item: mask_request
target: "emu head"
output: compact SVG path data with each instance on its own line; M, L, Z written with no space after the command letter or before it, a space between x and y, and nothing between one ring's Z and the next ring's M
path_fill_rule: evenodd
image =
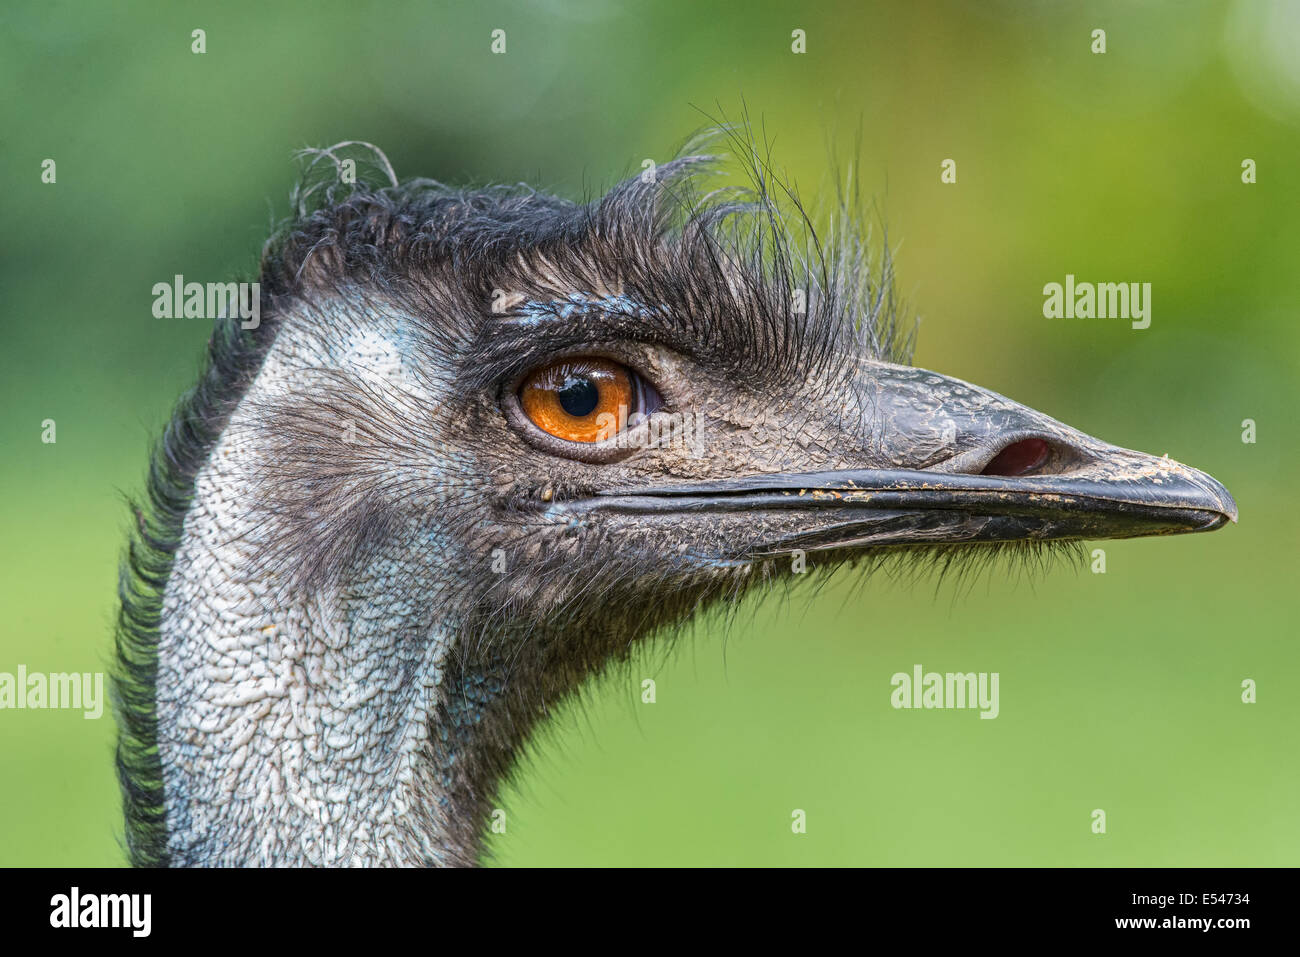
M175 421L154 476L155 518L134 558L137 572L162 586L156 604L128 591L123 625L123 769L133 855L142 863L473 863L495 788L531 726L558 700L648 634L683 622L708 604L847 561L923 549L946 562L983 548L1211 530L1236 517L1234 502L1214 479L1173 461L1111 446L990 391L903 364L909 340L895 314L887 262L874 264L851 225L819 243L796 205L783 221L767 181L741 201L699 196L692 186L702 161L687 158L660 168L654 182L632 179L588 206L521 189L458 191L423 181L328 196L268 243L262 269L263 324L250 332L219 322L208 373Z

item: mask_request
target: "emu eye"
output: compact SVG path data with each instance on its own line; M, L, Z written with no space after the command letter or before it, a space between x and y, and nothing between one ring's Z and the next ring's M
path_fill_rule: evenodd
M652 386L633 370L611 360L599 357L576 357L557 361L533 371L523 380L518 393L520 405L528 419L541 430L554 437L575 443L594 443L611 437L626 426L629 417L635 414L648 415L662 406L662 400Z

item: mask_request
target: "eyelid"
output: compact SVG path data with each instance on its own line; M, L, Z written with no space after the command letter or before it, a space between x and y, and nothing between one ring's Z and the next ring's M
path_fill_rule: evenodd
M532 369L552 359L582 355L602 356L639 370L643 365L645 350L661 348L691 356L697 343L681 341L667 329L643 326L637 329L634 337L606 316L590 313L585 323L570 318L549 320L544 325L507 317L496 318L481 329L469 354L473 359L466 359L458 370L456 378L470 388L487 389L504 380L520 381ZM531 348L532 344L545 341L545 348Z

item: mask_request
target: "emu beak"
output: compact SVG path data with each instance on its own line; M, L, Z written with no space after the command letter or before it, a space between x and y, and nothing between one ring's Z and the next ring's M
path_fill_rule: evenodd
M748 513L759 536L758 554L776 554L796 549L820 551L894 545L1119 538L1211 531L1237 519L1236 503L1223 485L1204 473L1171 460L1110 445L987 390L921 369L872 363L867 399L872 455L883 467L747 475L702 482L604 491L590 504L602 510L674 517L681 521L700 513Z

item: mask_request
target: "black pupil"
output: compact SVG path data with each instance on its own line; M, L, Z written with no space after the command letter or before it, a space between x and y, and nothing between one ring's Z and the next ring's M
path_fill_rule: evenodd
M589 379L570 376L565 379L564 385L557 393L560 404L567 414L579 418L587 416L596 408L599 400L599 391L597 385Z

